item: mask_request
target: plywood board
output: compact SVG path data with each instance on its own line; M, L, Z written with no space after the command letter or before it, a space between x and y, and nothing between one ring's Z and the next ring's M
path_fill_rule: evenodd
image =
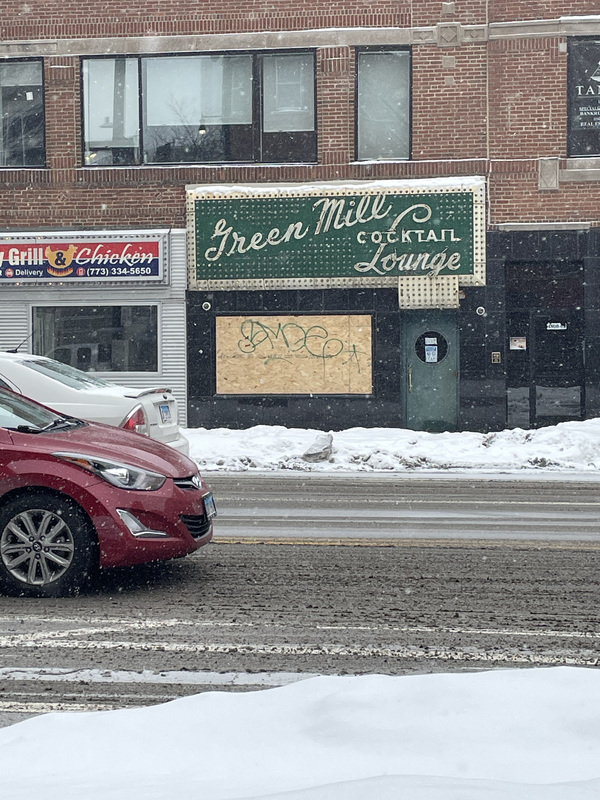
M216 318L216 364L217 394L237 394L287 395L294 394L372 394L372 321L369 315L334 315L324 316L292 315L288 316L224 316Z

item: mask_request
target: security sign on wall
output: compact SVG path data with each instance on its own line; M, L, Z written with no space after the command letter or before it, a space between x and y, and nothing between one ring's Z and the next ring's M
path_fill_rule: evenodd
M448 343L445 337L440 333L436 331L429 331L419 336L415 344L415 351L418 358L425 363L437 364L445 359L448 349Z

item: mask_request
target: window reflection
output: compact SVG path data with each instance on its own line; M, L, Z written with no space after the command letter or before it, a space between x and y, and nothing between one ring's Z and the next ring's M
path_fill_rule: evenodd
M317 150L315 120L314 53L286 53L273 55L235 54L94 59L84 59L83 74L85 161L89 166L102 165L234 162L315 162Z
M43 82L41 62L24 61L0 63L0 165L5 167L32 166L45 166Z
M84 97L84 126L86 134L85 161L87 165L126 165L138 163L139 158L138 93L138 68L136 59L101 59L97 60L84 60L83 65Z
M145 100L144 141L144 160L150 163L173 162L248 161L252 159L252 56L200 56L148 59L142 61L143 93Z
M409 104L410 76L409 71L410 57L408 51L366 51L358 54L358 158L379 160L404 159L409 157Z
M264 56L263 63L264 104L263 109L263 128L265 132L302 131L312 131L315 126L313 93L314 77L314 65L312 57L306 55L288 56L274 56Z
M568 156L600 156L600 39L571 39L569 43L568 98Z
M100 306L74 307L37 307L33 309L34 354L47 356L83 371L126 371L157 372L158 365L157 306Z

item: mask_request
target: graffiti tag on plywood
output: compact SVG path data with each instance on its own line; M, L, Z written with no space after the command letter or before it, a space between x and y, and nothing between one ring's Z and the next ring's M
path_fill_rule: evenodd
M218 317L216 321L217 379L217 394L370 394L372 390L372 362L371 317L366 315L296 316L252 316Z

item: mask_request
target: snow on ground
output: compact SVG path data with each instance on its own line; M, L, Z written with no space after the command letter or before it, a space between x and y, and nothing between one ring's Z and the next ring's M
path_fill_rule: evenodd
M442 674L396 677L373 675L353 677L316 677L282 687L245 693L208 692L147 708L106 712L47 714L0 730L1 800L270 800L596 800L600 795L600 670L562 667L546 669L501 670L467 674Z
M4 800L304 800L597 800L600 796L600 669L562 667L396 677L378 675L314 677L279 687L243 693L209 692L148 708L102 712L47 714L0 730L0 797ZM187 429L192 455L204 470L406 471L427 470L558 473L565 476L575 472L593 475L600 464L600 420L564 423L535 431L513 430L490 434L464 433L427 434L398 429L354 429L330 432L262 425L244 431ZM331 456L315 463L302 457L316 440L327 441L331 432Z
M245 430L189 428L184 432L190 440L190 454L204 471L288 470L317 471L382 471L441 470L518 471L527 470L595 472L600 466L600 418L579 422L567 422L536 430L516 429L487 434L469 432L432 434L395 428L356 428L331 432L272 426L256 426ZM333 451L328 459L316 462L303 460L303 454L315 441L329 433L332 437Z

